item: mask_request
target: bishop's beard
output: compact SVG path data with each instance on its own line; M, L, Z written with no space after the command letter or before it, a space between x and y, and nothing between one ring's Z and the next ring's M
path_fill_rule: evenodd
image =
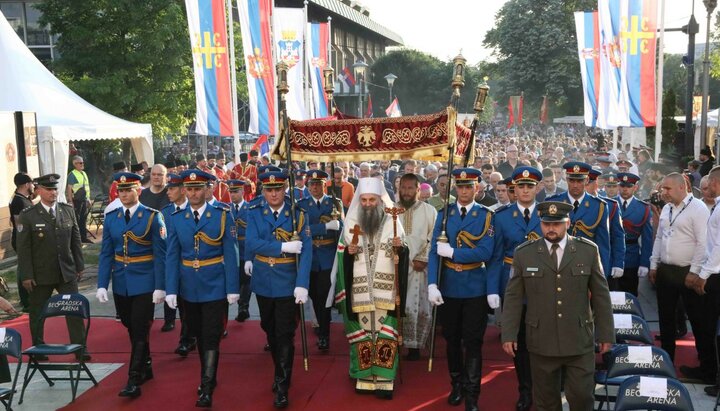
M384 212L383 207L379 205L374 207L362 207L360 213L359 224L361 229L365 233L371 238L375 236L379 229Z

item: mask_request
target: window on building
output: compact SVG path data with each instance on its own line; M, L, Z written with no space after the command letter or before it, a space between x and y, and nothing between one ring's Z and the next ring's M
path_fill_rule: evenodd
M57 57L57 52L54 47L58 36L51 36L49 27L40 25L39 20L41 16L41 12L36 8L38 1L6 1L0 0L0 9L14 30L37 58L46 65L50 63L53 59Z

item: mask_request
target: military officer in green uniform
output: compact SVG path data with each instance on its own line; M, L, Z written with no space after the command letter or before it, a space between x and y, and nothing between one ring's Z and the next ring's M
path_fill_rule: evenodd
M82 276L84 267L79 226L72 206L57 202L59 174L47 174L34 180L40 200L37 204L22 211L18 218L17 231L17 245L18 275L21 279L23 287L29 292L29 306L30 326L33 345L43 344L42 325L39 320L40 313L45 303L55 290L59 293L78 293L78 281ZM82 318L68 318L67 322L70 338L73 343L81 343L84 332ZM90 357L86 353L86 361Z
M525 326L527 346L530 356L534 400L538 411L562 411L561 390L561 373L565 371L564 391L571 410L592 410L594 405L595 338L600 342L600 352L607 352L614 341L614 326L608 284L602 270L597 246L589 240L568 235L569 215L574 206L563 202L545 202L538 205L543 238L521 244L515 251L510 281L506 290L502 319L502 339L504 351L513 357L517 348L517 337L520 326ZM520 323L524 300L527 305L525 324Z

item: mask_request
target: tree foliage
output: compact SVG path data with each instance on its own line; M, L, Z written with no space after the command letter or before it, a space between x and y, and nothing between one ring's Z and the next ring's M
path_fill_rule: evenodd
M494 69L497 86L494 96L500 101L506 101L509 96L524 92L526 105L539 108L543 95L548 95L553 111L558 111L564 114L582 114L582 86L577 51L576 32L573 13L577 11L590 10L596 7L597 2L592 0L508 0L497 14L495 27L488 31L484 40L484 45L493 49L497 60Z
M152 124L155 136L164 136L169 133L184 133L194 109L194 97L192 63L184 6L182 0L47 0L37 6L43 12L42 23L50 25L53 34L58 34L57 48L61 57L53 63L52 67L58 77L73 90L91 103L108 112L127 120Z
M372 76L370 81L374 84L369 86L372 95L375 114L379 116L384 116L384 108L390 104L389 94L385 82L384 76L391 72L398 77L394 84L393 93L398 98L404 115L423 114L438 112L449 105L452 92L451 83L453 72L453 62L443 62L432 56L416 50L405 49L388 53L377 59L371 68ZM468 113L472 112L477 86L482 82L482 78L486 73L481 72L477 67L467 66L465 72L465 86L462 91L458 111ZM486 109L482 118L491 118L493 111L492 88L486 103Z

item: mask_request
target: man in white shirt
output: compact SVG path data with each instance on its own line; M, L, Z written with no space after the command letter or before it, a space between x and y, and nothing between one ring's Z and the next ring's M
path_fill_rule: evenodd
M650 261L649 279L656 287L662 348L667 351L674 361L676 330L675 312L678 301L682 296L695 335L702 334L702 298L684 285L696 277L704 260L706 237L706 229L709 211L702 202L687 193L685 179L680 173L672 173L664 178L661 187L661 194L668 203L663 208L660 214L658 228ZM681 372L688 377L696 378L710 383L714 382L715 363L714 347L705 347L701 341L696 347L701 362L700 368L680 367Z

